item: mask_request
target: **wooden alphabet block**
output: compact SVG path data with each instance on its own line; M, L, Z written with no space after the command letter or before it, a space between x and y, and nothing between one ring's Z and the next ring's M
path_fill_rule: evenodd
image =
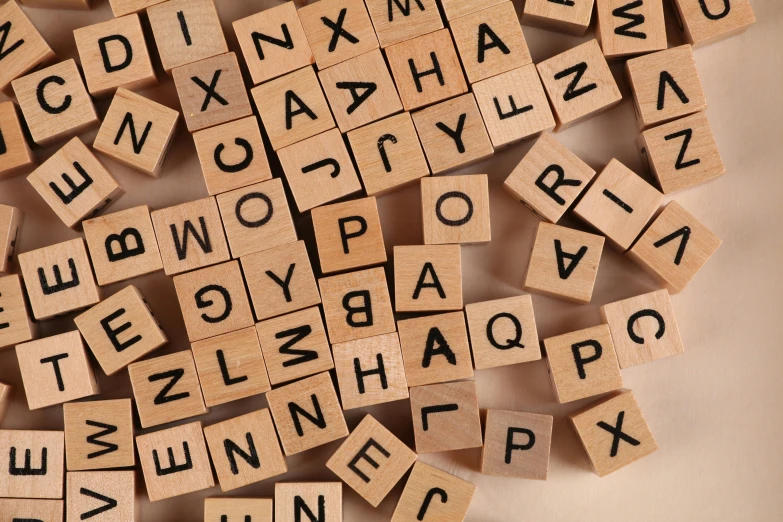
M204 522L232 522L236 521L249 520L253 522L273 522L273 499L239 498L222 498L206 498L204 501Z
M612 107L621 102L622 96L614 79L599 45L596 40L591 40L538 64L537 68L552 105L557 122L556 130L562 130Z
M64 434L60 431L40 431L0 430L0 453L7 461L7 465L0 466L0 498L14 498L59 499L63 498L64 454Z
M522 17L522 22L527 25L560 32L577 36L581 36L585 34L590 24L593 8L594 0L588 0L568 2L560 2L549 0L527 0L524 5Z
M395 2L390 3L386 0L365 0L379 43L383 48L433 32L444 28L435 0L419 0L412 2Z
M192 353L188 350L130 364L128 370L138 412L142 427L147 428L207 413ZM142 454L142 447L139 448L140 459Z
M408 386L413 387L470 378L474 376L464 312L460 311L398 321L399 336Z
M415 246L394 246L395 312L425 312L461 310L463 306L462 283L461 247L457 245L420 245Z
M135 476L135 471L125 471L67 472L66 502L66 521L72 521L93 519L97 521L124 522L132 522L136 521Z
M451 21L470 14L474 12L483 10L502 3L506 0L441 0L441 5L448 20Z
M204 433L217 474L222 492L226 492L243 486L261 481L287 472L287 465L279 444L271 416L267 408L236 417L204 428Z
M421 189L424 243L428 245L457 243L466 244L489 242L491 238L488 180L487 174L423 178L421 182Z
M543 222L539 224L529 263L524 285L526 290L564 299L579 303L588 303L591 299L603 248L604 237Z
M628 252L628 256L642 268L666 286L671 293L677 293L683 289L719 248L723 241L676 202L672 200Z
M561 404L616 390L624 386L609 327L604 325L594 327L542 340L548 357L547 361L556 397Z
M63 522L63 516L64 502L60 500L18 499L4 499L0 498L0 522L11 522L23 520L34 520L38 522Z
M289 456L347 436L348 430L333 383L328 372L325 372L275 389L267 393L267 399L285 455Z
M387 258L375 196L355 200L327 205L313 209L311 213L320 262L321 272L325 274L386 263Z
M54 61L57 57L48 44L16 2L12 0L0 7L0 25L3 36L2 57L0 57L0 90L6 91L13 80L38 67L42 64Z
M0 204L0 273L9 273L14 269L16 248L24 218L23 212L19 209L15 207Z
M689 0L675 0L673 5L677 8L678 24L683 30L688 41L695 46L711 42L742 32L756 21L754 13L749 0L734 0L708 4L703 1Z
M135 437L139 456L143 471L149 498L152 502L214 487L214 481L210 462L200 421Z
M131 399L120 399L83 402L65 403L63 409L66 450L66 463L68 471L76 471L131 467L135 466L134 433Z
M390 522L414 522L425 519L460 522L464 521L469 507L476 489L476 485L418 461L414 465L392 518Z
M555 128L555 120L535 66L533 63L473 84L474 94L493 145L497 149Z
M223 225L217 203L213 196L150 212L165 272L169 276L230 260L228 244L225 237Z
M660 192L617 160L613 158L587 190L574 208L574 213L604 235L614 247L624 251L630 247L653 217L663 203L664 197Z
M27 167L33 166L35 161L27 141L19 119L15 103L11 101L7 101L0 104L0 181L14 177L23 173ZM4 5L12 5L13 1Z
M589 409L571 416L571 421L596 473L602 477L634 462L656 451L658 447L631 390L624 390L616 396L596 404Z
M361 185L342 136L337 128L331 130L279 150L278 155L287 181L295 200L298 210L303 212L361 191Z
M24 292L20 275L9 275L0 278L0 350L21 343L34 339L37 335L36 325L32 322Z
M10 404L11 398L14 392L14 388L10 385L5 383L0 382L0 426Z
M449 29L444 29L396 44L386 48L386 56L405 110L408 111L430 105L467 92L468 90L457 53L451 38Z
M410 388L410 399L416 448L416 452L420 454L478 447L482 446L482 434L475 380L415 387Z
M481 474L514 478L546 480L548 475L553 423L553 416L489 409L486 415L486 424L481 463Z
M597 25L596 36L600 43L604 54L608 59L624 57L663 50L667 48L667 38L664 17L663 0L632 1L628 0L596 0Z
M177 67L222 54L228 51L227 45L213 0L170 0L148 7L147 13L163 68L168 72Z
M343 521L342 498L342 482L313 483L292 483L276 482L275 487L275 522L303 522L308 515L312 515L322 522L339 522Z
M691 45L683 45L626 61L626 73L634 98L638 127L644 129L707 109L707 102L696 66Z
M393 332L396 330L392 308L384 270L380 267L318 279L330 342L334 344Z
M128 365L164 345L168 343L168 338L158 323L141 292L134 285L129 285L75 318L76 325L106 375L113 375Z
M159 176L174 136L179 116L178 112L163 105L150 100L123 88L118 88L93 144L93 148L134 169L153 177Z
M417 457L407 446L370 415L366 415L362 421L327 462L326 466L374 507L378 506L396 484L414 463Z
M161 3L166 0L109 0L110 5L115 18L118 18L125 15L143 11L148 7Z

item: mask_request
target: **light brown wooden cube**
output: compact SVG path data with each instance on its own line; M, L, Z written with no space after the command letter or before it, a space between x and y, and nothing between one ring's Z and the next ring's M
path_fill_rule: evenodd
M246 519L252 522L273 522L273 499L241 498L222 498L206 498L204 501L204 522L226 522L241 521Z
M426 519L459 522L464 521L469 507L476 489L476 485L418 461L414 466L390 522L413 522Z
M76 471L131 467L135 466L134 434L131 399L97 401L68 403L63 405L63 412L66 449L66 463L68 471Z
M596 40L591 40L538 64L537 68L552 105L557 122L556 130L562 130L612 107L621 102L622 96L614 79L599 45Z
M385 47L421 36L444 28L435 0L394 1L390 3L386 0L366 0L365 2L381 47Z
M93 144L93 148L134 169L153 177L159 176L174 136L179 116L178 112L166 106L150 100L123 88L118 88Z
M23 173L26 168L34 165L34 158L28 144L19 119L15 103L11 101L7 101L0 104L0 181L14 177ZM5 5L13 5L12 1Z
M417 457L407 446L370 415L367 415L327 462L326 466L374 507L378 506L396 484L414 463Z
M707 109L707 102L696 66L692 48L689 44L677 47L633 59L626 62L626 74L633 94L638 127L644 129Z
M303 483L292 483L276 482L275 487L275 522L304 522L307 516L312 514L323 522L339 522L343 520L342 500L342 482L335 482L317 483L313 482Z
M285 455L289 456L342 438L348 435L348 430L333 383L328 372L325 372L275 389L267 393L267 399Z
M135 496L136 490L135 471L110 471L67 472L66 500L66 521L86 520L96 517L101 517L95 520L108 520L112 522L134 522L136 518L136 501Z
M438 174L483 160L493 155L494 151L491 141L473 94L469 93L414 113L412 117L433 174Z
M186 350L128 365L128 370L138 412L142 427L147 428L207 413L192 353ZM139 446L140 457L142 452Z
M386 251L383 239L379 214L375 196L328 205L313 209L311 213L320 262L321 272L325 274L381 264L387 261Z
M147 434L136 437L137 448L145 479L148 496L152 502L214 487L212 471L200 421L191 423Z
M204 433L217 474L221 490L225 492L272 477L283 474L287 471L287 465L279 444L271 416L268 409L262 409L221 422L204 428Z
M611 398L594 405L585 411L570 416L572 423L596 473L602 477L634 462L654 452L658 447L631 390L625 390Z
M552 224L541 222L538 227L528 266L524 286L526 290L564 299L579 303L590 303L604 244L604 237Z
M109 0L112 12L116 18L129 14L136 13L144 10L148 7L161 3L166 0Z
M0 278L0 350L24 342L29 341L36 337L37 333L36 325L32 322L24 292L20 275L9 275Z
M546 480L548 475L553 423L553 416L491 409L486 412L486 423L481 463L481 474L514 478Z
M482 446L482 434L475 380L414 387L410 388L410 398L416 449L417 454L421 454L478 447Z
M0 382L0 423L1 425L11 401L11 399L14 393L14 387L8 384Z
M667 49L667 38L664 17L663 0L650 0L641 2L628 0L596 0L596 12L597 16L596 35L601 45L604 54L608 59L624 57Z
M590 24L593 8L594 0L587 0L568 2L562 2L547 0L526 0L522 16L522 22L526 25L557 31L577 36L581 36L585 34Z
M719 248L723 241L676 202L672 200L628 252L628 256L652 276L656 278L669 289L670 293L677 293L683 289Z
M319 285L330 342L334 344L394 332L396 329L384 268L373 268L319 279Z
M460 245L425 245L421 246L394 246L395 312L426 312L459 310L463 308L461 249Z
M323 0L307 5L299 9L298 14L319 69L323 69L378 48L379 44L370 18L362 0Z
M163 68L168 72L177 67L228 52L224 35L213 0L170 0L148 7L147 13Z
M0 204L0 274L5 273L9 273L13 270L16 258L17 244L20 235L20 231L24 221L24 215L22 211L15 207Z
M106 375L113 375L135 361L168 343L168 338L158 323L141 292L134 285L129 285L75 318L76 325Z
M60 431L40 431L0 430L0 453L3 457L3 464L0 468L0 498L16 498L59 499L63 498L64 454L64 433Z
M11 0L0 7L0 26L4 27L4 37L3 55L0 59L0 90L6 91L13 80L44 63L50 62L56 59L56 55L45 40L15 1Z
M229 251L218 206L214 196L193 201L151 212L152 219L165 273L169 276L223 262L230 259Z
M707 3L695 0L675 0L674 5L678 12L678 23L683 30L688 41L695 46L711 42L742 32L756 21L754 13L749 0L735 0L713 3Z
M609 327L605 325L593 327L565 334L543 340L551 379L557 400L562 404L616 390L624 386Z
M18 499L4 499L0 498L0 522L11 522L23 520L34 520L38 522L63 522L64 501L60 500Z
M483 10L503 2L505 0L441 0L441 4L447 19L451 21L470 14L477 11Z
M421 189L424 243L428 245L457 243L468 244L487 242L491 241L490 213L488 187L488 178L486 174L423 178L421 182Z

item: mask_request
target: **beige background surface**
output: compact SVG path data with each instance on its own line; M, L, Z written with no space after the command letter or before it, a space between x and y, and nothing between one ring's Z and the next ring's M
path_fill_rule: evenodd
M783 197L783 106L779 98L783 81L783 4L778 0L751 0L759 22L746 33L696 50L696 59L709 103L708 116L727 167L727 174L715 182L675 195L676 199L721 237L725 244L686 290L672 299L686 348L686 354L623 371L626 386L633 389L661 449L655 454L604 479L595 476L565 416L590 400L559 407L555 402L543 361L477 373L480 406L552 414L556 416L549 481L541 482L482 477L478 472L480 449L424 456L423 460L479 485L467 519L472 522L541 521L783 521L783 446L780 442L783 353L782 305ZM501 190L502 182L531 145L523 143L463 172L490 174L493 242L463 249L465 303L519 294L537 218ZM601 263L593 302L583 307L536 295L533 299L541 338L599 324L598 305L652 290L657 286L628 260L607 249ZM100 157L129 192L110 209L115 211L146 203L156 209L207 195L192 140L182 125L159 181L129 170L104 156ZM633 142L637 135L628 91L617 64L613 66L626 98L620 107L556 136L597 170L615 156L638 172L644 172ZM20 249L26 251L75 237L56 217L21 176L0 184L0 202L18 206L27 213ZM389 256L394 245L422 243L418 187L379 198L382 223ZM107 1L97 0L97 7L89 13L27 9L28 13L61 58L78 58L71 30L112 17ZM172 281L161 272L133 281L146 296L173 342L154 356L189 348ZM201 521L202 497L221 493L216 489L151 505L142 490L139 521ZM16 396L3 428L63 429L61 406L29 413L22 390ZM333 443L287 460L291 471L279 480L336 480L323 464L338 446ZM376 511L345 486L345 520L353 521L389 520L401 490L401 483ZM280 2L269 0L217 0L217 6L231 49L239 52L230 22ZM524 27L535 62L581 43L581 39ZM411 446L413 439L408 401L368 409ZM199 419L209 424L266 406L264 398L252 398L218 408ZM99 374L104 398L132 397L126 371L112 378ZM0 380L22 387L15 355L13 350L0 353ZM161 73L162 85L141 93L179 110L173 83ZM273 480L235 490L231 496L272 496ZM43 336L74 329L72 317L43 323ZM300 237L307 239L315 261L311 221L304 216L296 218ZM366 412L359 410L346 414L352 429ZM56 150L55 146L35 151L41 162ZM96 101L101 115L107 110L110 97ZM670 30L669 46L680 44L679 36ZM122 284L108 287L107 295L122 289ZM94 132L83 135L85 142L92 143Z

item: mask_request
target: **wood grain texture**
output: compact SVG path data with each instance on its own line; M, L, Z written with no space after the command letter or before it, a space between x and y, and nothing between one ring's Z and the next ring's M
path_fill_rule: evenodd
M68 471L78 471L130 467L136 466L135 454L132 403L131 399L118 399L68 403L63 405L63 413L65 436L66 463ZM107 447L110 443L116 447ZM110 434L105 432L114 429Z
M37 30L16 1L12 0L0 7L0 25L10 23L6 34L7 42L6 52L0 62L0 90L6 91L13 80L42 64L52 62L56 59L56 55L43 37ZM15 46L13 51L7 51ZM19 46L16 42L22 42Z
M0 165L0 181L15 177L25 172L36 162L23 131L16 105L13 101L0 102L0 131L3 137L3 146L2 161ZM14 2L10 2L5 5L10 5Z
M475 485L417 460L409 477L390 522L414 522L420 520L426 520L434 522L464 522L469 507L476 489Z
M166 0L109 0L113 15L117 18L125 15L139 12L144 10L148 7L161 3Z
M488 179L486 174L423 178L421 182L422 214L424 243L428 245L443 244L469 244L489 242L491 237Z
M719 39L731 36L743 31L756 22L756 18L749 0L733 0L727 3L708 3L702 4L694 0L673 0L679 16L679 25L683 28L686 39L693 45L700 45L713 42Z
M4 499L0 498L0 522L13 522L17 520L31 519L43 522L63 522L64 501L60 500L18 499Z
M667 48L667 39L664 15L663 0L650 0L644 1L640 4L626 0L596 0L596 36L600 43L604 54L608 59L625 57L663 50ZM640 24L628 17L642 17L637 19ZM627 25L633 23L632 27Z
M486 413L486 423L481 463L481 473L487 475L515 478L546 480L548 476L553 424L553 416L547 415L490 409Z
M503 3L504 0L441 0L441 5L448 20L450 21L469 14L478 11Z
M582 0L573 4L554 2L547 0L529 0L525 2L522 17L522 24L560 32L576 36L581 36L585 34L590 24L593 11L594 0Z
M462 382L456 382L414 387L410 388L410 399L416 450L420 454L481 447L483 442L475 380Z
M21 279L19 275L10 275L0 278L0 325L4 325L0 330L0 349L10 347L34 339L37 335L37 326L32 322Z
M382 48L442 29L443 25L435 0L420 0L408 3L393 4L389 5L388 0L365 0L376 34Z
M343 511L342 482L324 482L320 483L312 482L301 483L285 482L276 482L275 487L274 499L275 507L275 522L294 522L301 521L306 514L304 506L312 513L318 515L321 502L324 507L324 513L323 522L339 522L343 520Z
M16 268L16 263L17 243L20 237L22 226L24 222L24 213L19 209L15 207L0 204L0 274L4 273L9 274Z
M206 498L204 501L204 522L220 522L238 520L244 520L245 517L249 517L252 522L273 522L273 499L247 498L221 498Z
M460 245L416 245L412 246L394 246L395 312L427 312L461 310L463 306L461 249Z
M0 467L0 498L55 499L63 499L64 455L64 433L59 431L0 430L0 453L8 463ZM17 470L29 470L33 473L18 473ZM29 450L30 460L27 462L26 455Z
M134 522L136 518L136 505L135 492L136 486L135 471L90 471L86 472L67 472L66 501L66 522L93 519L109 522Z
M10 404L12 398L14 394L14 387L9 384L4 383L0 382L0 425L1 425Z

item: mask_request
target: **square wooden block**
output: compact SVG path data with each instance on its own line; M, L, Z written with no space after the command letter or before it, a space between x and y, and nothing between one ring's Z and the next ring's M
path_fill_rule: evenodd
M328 371L275 389L267 393L267 399L285 455L290 456L347 436L348 431L338 397Z
M308 483L294 483L276 482L275 487L275 522L304 522L309 514L324 522L339 522L343 520L342 482Z
M597 40L591 40L538 64L537 68L552 105L557 122L556 130L561 130L593 116L618 104L623 99Z
M0 521L5 522L12 522L22 520L34 520L38 522L63 522L64 501L60 500L18 499L0 499Z
M597 25L596 36L600 43L604 54L608 59L624 57L667 49L667 38L664 17L663 0L650 0L643 2L624 0L596 0Z
M221 25L213 0L169 0L169 1L149 7L147 13L163 68L167 72L177 67L222 54L228 51Z
M553 416L519 412L489 409L486 414L486 424L481 463L481 474L514 478L546 480L548 475L553 424Z
M32 322L20 276L16 275L0 276L0 350L24 342L29 341L37 336L37 326Z
M496 149L539 134L554 129L555 121L535 65L531 64L509 71L477 83L473 85L474 93L488 132L493 144Z
M63 410L66 450L66 463L68 471L77 471L129 467L135 466L134 433L131 399L119 399L68 403L63 405Z
M561 2L549 0L527 0L524 5L522 17L522 22L527 25L578 36L584 35L589 27L593 10L594 0L584 0L568 2Z
M157 321L140 291L134 285L129 285L75 318L76 325L106 375L113 375L135 361L168 343L168 338Z
M490 213L488 187L488 178L486 174L423 178L421 182L421 189L424 243L428 245L439 244L469 244L487 242L491 241Z
M136 488L135 471L110 471L67 472L66 500L66 521L87 520L94 517L101 517L95 520L110 520L114 522L134 522L136 518Z
M694 58L692 47L688 44L676 47L627 61L625 71L634 99L638 128L644 129L707 109L707 103Z
M502 3L506 0L442 0L440 2L447 19L451 21L470 14L474 12L483 10Z
M17 243L19 239L21 230L24 220L24 213L19 209L15 207L0 204L0 274L5 273L11 273L15 267L16 261Z
M323 69L378 48L379 44L370 18L362 0L323 0L307 5L299 9L298 14L319 69Z
M204 428L204 433L217 474L221 489L224 492L267 479L287 472L287 465L279 444L271 416L267 408L236 417Z
M78 228L83 220L97 216L119 198L125 194L124 190L104 166L79 138L75 137L29 175L26 179L67 227Z
M410 398L416 449L418 454L473 448L482 446L482 434L475 380L415 387L410 388Z
M463 308L461 249L460 245L418 245L414 246L394 246L395 312L426 312L459 310Z
M548 357L547 359L550 375L558 402L562 404L616 390L624 386L609 327L605 324L542 340Z
M676 202L672 200L628 252L628 256L669 289L670 293L677 293L682 290L720 247L723 241Z
M206 498L204 501L204 522L225 522L237 520L240 521L247 519L253 522L273 522L273 499L247 498L229 498L221 497L219 498Z
M664 195L616 159L612 159L604 169L595 179L574 208L572 212L605 236L613 246L623 251L630 247L663 204Z
M524 285L526 290L564 299L579 303L590 303L604 244L604 237L543 222L539 224L528 267Z
M318 279L330 342L334 344L394 332L396 328L384 269L380 267Z
M460 522L465 520L466 515L476 489L475 485L438 469L417 461L414 466L390 522L411 522L427 519Z
M140 421L143 429L207 413L196 369L191 351L187 350L131 364L128 369ZM138 452L141 456L141 447Z
M166 0L109 0L112 12L116 18L129 14L143 11L148 7L161 3Z
M412 117L433 174L438 174L483 160L493 155L494 151L491 141L473 94L468 94L438 104L414 113Z
M435 0L393 1L391 3L387 0L366 0L365 2L381 47L385 47L421 36L444 28Z
M179 116L178 112L166 106L150 100L123 88L118 88L93 144L93 148L134 169L153 177L159 176L174 136Z
M60 431L40 431L0 430L0 454L7 458L8 465L0 466L0 498L12 498L63 499L64 458L64 433Z
M21 125L15 103L11 101L0 103L0 160L0 181L20 175L36 163ZM12 1L4 5L13 5Z
M153 502L210 488L215 486L210 462L200 421L135 437L139 456L142 467L149 500Z
M6 91L13 80L44 63L54 61L57 57L48 44L16 2L12 0L0 7L0 26L4 27L4 38L3 55L0 59L0 90Z
M709 4L702 1L690 0L675 0L674 3L679 15L678 19L688 41L694 45L699 45L710 42L742 32L756 21L754 13L749 0L734 0Z
M596 473L602 477L634 462L654 452L658 447L631 390L626 390L611 398L596 404L589 409L571 416L571 421Z
M9 407L11 402L11 399L14 393L14 387L8 384L0 382L0 422L1 424Z

